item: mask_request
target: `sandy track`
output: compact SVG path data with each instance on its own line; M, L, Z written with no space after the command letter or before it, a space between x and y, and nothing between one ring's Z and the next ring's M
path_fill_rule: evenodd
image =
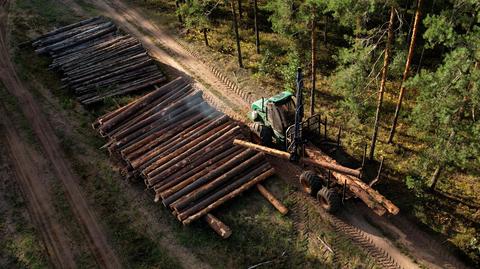
M121 265L119 260L108 243L106 237L95 216L89 207L86 200L82 194L78 184L79 180L71 170L67 163L67 159L62 150L58 139L55 134L53 129L43 114L39 105L17 76L15 69L11 61L6 38L7 28L7 14L8 1L4 1L1 6L0 35L0 78L10 94L17 98L23 113L27 119L37 138L48 160L52 164L54 174L60 181L63 185L68 200L74 214L81 225L87 241L95 258L100 266L106 268L120 268ZM20 163L21 170L26 170L30 169L28 161L21 159L17 159L27 163Z
M6 116L6 112L0 103L0 124L2 124L5 132L5 141L7 145L8 152L8 156L13 165L16 178L26 202L27 201L29 213L37 229L40 234L51 261L54 266L58 268L74 268L76 267L72 250L66 237L64 229L58 221L54 217L56 213L52 200L51 194L47 188L46 183L47 179L43 178L44 174L39 166L42 161L40 156L25 143L21 138L10 119Z

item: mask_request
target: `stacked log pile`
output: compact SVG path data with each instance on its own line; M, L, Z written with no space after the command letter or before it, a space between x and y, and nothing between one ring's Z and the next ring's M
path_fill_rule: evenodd
M239 126L228 117L217 111L204 101L200 91L195 90L185 79L179 78L118 109L97 119L93 126L103 136L108 138L108 149L122 159L129 174L142 176L146 186L155 191L155 201L161 201L184 225L200 218L206 219L210 225L217 223L208 214L212 210L274 174L274 170L266 161L263 153L233 145L233 139L242 137Z
M141 90L147 89L166 81L166 77L161 73L151 57L147 53L138 40L128 35L119 34L115 24L101 17L96 17L63 27L48 33L34 40L32 44L38 54L49 54L53 60L49 68L57 70L63 75L62 81L65 87L72 89L78 100L83 104L88 105L101 101L106 98L130 93Z

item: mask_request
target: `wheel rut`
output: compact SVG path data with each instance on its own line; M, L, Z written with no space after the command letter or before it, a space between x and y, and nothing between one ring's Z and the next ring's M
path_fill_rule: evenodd
M56 136L53 129L44 115L39 103L37 103L31 93L20 80L10 57L9 49L7 40L8 26L8 7L9 1L4 1L0 7L0 78L9 93L18 100L21 110L33 131L47 159L52 167L53 173L57 179L59 179L64 189L71 208L80 225L92 252L99 266L106 268L122 268L119 257L118 258L109 244L106 236L97 218L90 208L79 186L79 180L72 171L67 162L67 159L60 146L60 142Z

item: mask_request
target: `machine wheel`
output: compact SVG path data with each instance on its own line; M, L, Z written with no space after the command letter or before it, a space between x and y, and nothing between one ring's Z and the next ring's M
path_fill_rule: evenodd
M337 192L333 189L325 187L323 187L318 191L317 195L317 199L320 203L323 208L328 212L333 213L339 210L339 209L341 205L341 199Z
M317 193L322 187L322 181L320 177L314 172L310 170L309 170L302 172L302 173L299 178L300 183L304 192L308 193L313 196L317 194Z
M272 144L273 131L268 127L267 126L262 124L259 128L260 128L259 133L260 133L260 137L262 144L262 145L269 146Z

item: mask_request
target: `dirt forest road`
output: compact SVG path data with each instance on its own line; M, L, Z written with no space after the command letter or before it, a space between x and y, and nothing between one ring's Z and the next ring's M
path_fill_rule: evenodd
M61 149L59 141L55 134L53 129L43 114L38 103L36 103L33 96L22 83L17 75L9 53L7 37L8 27L8 1L1 1L0 12L1 16L0 27L0 78L9 93L17 99L20 106L52 168L55 176L63 185L68 200L74 214L81 225L92 252L95 257L98 264L104 268L121 268L121 264L119 260L108 243L107 239L98 222L96 217L90 209L85 198L84 198L78 185L79 179L76 177L67 163L67 159ZM29 177L30 184L39 184L35 177L34 168L29 160L21 157L14 160L18 163L17 169L21 167L17 173L28 173L23 176ZM69 267L69 255L65 249L59 255L66 260L61 263ZM32 198L30 202L35 203L39 201L28 195L27 199ZM15 148L20 151L15 154L27 154L26 152L22 152L22 148ZM55 227L46 227L50 230L55 230ZM36 188L36 186L30 185L29 187ZM14 133L8 133L15 137Z
M62 226L55 218L56 211L52 203L50 194L45 183L47 181L38 164L43 162L42 158L23 141L10 119L6 116L6 112L0 103L0 124L4 133L5 143L7 147L8 156L13 166L17 181L24 196L28 202L28 207L29 213L43 240L47 252L51 262L56 268L74 268L76 267L72 250L65 235L65 231Z

